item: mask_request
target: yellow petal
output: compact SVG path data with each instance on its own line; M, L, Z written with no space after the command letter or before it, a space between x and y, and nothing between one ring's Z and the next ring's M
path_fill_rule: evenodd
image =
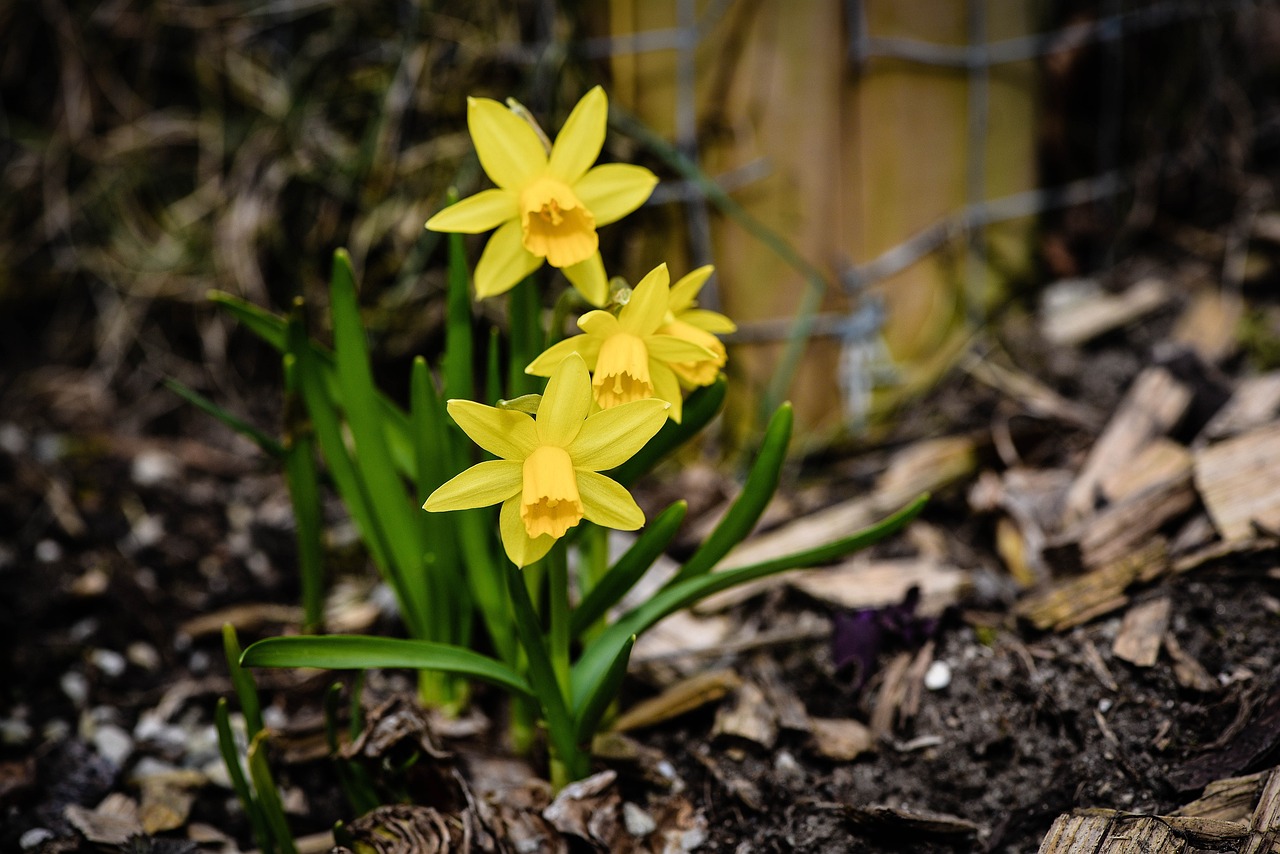
M543 534L535 539L529 537L524 524L520 516L521 496L518 494L504 501L500 512L499 526L504 549L509 559L518 567L523 567L535 562L545 555L555 543L555 538Z
M591 212L577 199L569 185L550 176L543 176L533 180L521 191L518 204L524 247L534 255L545 258L550 265L561 268L581 263L598 252L599 242Z
M549 161L549 172L568 183L573 183L583 176L598 158L605 138L607 118L607 99L602 87L596 86L579 101L564 124L554 143Z
M435 490L423 505L424 509L434 512L468 509L491 505L519 495L523 485L523 466L521 462L506 460L481 462L456 476Z
M621 405L594 413L588 417L577 436L567 449L575 467L581 470L602 471L614 468L634 456L661 428L667 419L668 403L652 398Z
M518 190L546 167L547 159L542 143L530 125L499 102L485 98L468 98L468 127L482 167L492 180L503 189Z
M644 525L645 519L643 512L626 489L616 482L605 476L592 471L578 471L578 484L586 519L599 525L620 530L636 530Z
M497 229L489 239L474 272L475 291L478 298L486 298L504 293L542 265L544 260L529 253L522 244L522 230L518 220L510 220Z
M617 318L610 311L596 310L585 314L577 320L579 328L589 335L605 338L621 331Z
M618 317L621 327L626 331L641 336L649 336L664 322L669 302L669 275L666 264L661 264L645 276L632 291L630 300L619 313Z
M605 164L592 168L572 186L578 198L593 212L597 228L614 222L638 208L648 199L658 182L657 176L646 168L629 164Z
M597 249L589 258L581 262L559 268L570 282L590 304L600 307L605 305L608 300L608 284L600 253Z
M566 357L575 353L581 356L589 367L595 364L600 348L600 340L584 335L577 335L557 342L533 360L525 369L526 374L546 377L550 377L553 372Z
M488 189L460 201L440 211L426 222L426 228L435 231L473 234L485 232L517 217L518 213L514 194L502 189Z
M676 423L680 423L682 416L682 407L683 399L677 377L673 370L666 365L656 360L651 360L650 367L651 378L654 388L654 396L671 404L667 414L670 420Z
M447 408L450 415L458 425L477 445L503 459L521 461L525 459L537 445L537 438L533 419L529 415L516 410L495 408L471 401L454 399L448 402Z
M644 340L638 336L622 332L603 339L592 382L595 398L603 410L622 404L652 397L653 391L649 368L651 360Z
M702 309L687 309L677 313L677 319L710 333L717 334L727 334L737 331L736 324L728 317L718 312Z
M715 358L715 352L684 338L671 335L651 335L644 340L650 356L668 363L698 361Z
M577 475L567 452L562 448L543 444L524 462L520 515L529 536L535 539L546 534L556 539L564 536L567 531L581 522L584 512L577 483Z
M553 370L543 395L536 418L536 431L539 444L565 448L575 439L589 413L592 399L591 380L585 361L577 352L567 354Z
M714 271L714 265L704 265L687 274L671 286L669 304L669 310L674 313L678 313L691 307L701 289Z

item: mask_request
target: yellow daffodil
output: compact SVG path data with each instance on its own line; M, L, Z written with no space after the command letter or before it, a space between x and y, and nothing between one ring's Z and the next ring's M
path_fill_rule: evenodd
M479 463L437 488L423 505L426 510L435 512L479 507L501 502L500 533L507 556L518 566L525 566L544 556L558 538L584 518L602 526L631 531L644 525L644 514L624 487L599 472L614 468L634 455L663 426L667 406L659 400L645 400L591 414L591 380L584 360L572 354L555 367L534 417L515 409L500 409L465 400L449 400L448 411L458 425L480 446L501 459Z
M592 385L597 403L604 410L634 401L655 397L670 403L669 417L678 423L681 419L682 398L680 386L673 365L715 359L712 351L685 338L659 332L669 312L670 299L669 274L664 263L653 270L637 285L616 317L608 311L596 310L583 315L577 322L584 334L571 337L555 344L534 360L526 369L527 373L546 377L570 353L580 354L593 372Z
M604 90L596 86L577 103L548 153L537 132L525 120L497 101L481 98L468 99L468 125L481 165L498 188L485 190L435 214L425 227L442 232L481 233L495 228L473 273L478 298L504 293L545 262L559 268L592 305L603 306L608 298L607 282L598 249L597 228L613 222L638 208L649 196L657 182L656 176L645 168L628 164L608 164L592 167L600 153L605 136L608 107Z
M658 329L658 333L682 338L711 351L711 358L690 362L672 363L672 368L683 385L694 387L712 384L726 362L727 355L724 345L715 335L736 332L736 325L726 316L717 312L696 308L696 297L714 270L713 265L706 265L689 273L671 286L668 309L663 326Z

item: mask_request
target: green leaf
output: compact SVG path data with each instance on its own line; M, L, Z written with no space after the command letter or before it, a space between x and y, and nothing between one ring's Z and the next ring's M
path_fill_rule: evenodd
M285 817L282 801L267 764L265 746L267 732L260 733L251 740L248 750L248 765L250 774L265 821L282 854L296 854L297 850Z
M164 384L168 389L255 443L266 453L276 459L283 459L285 452L283 446L272 437L231 413L177 380L165 377Z
M215 709L215 726L217 734L219 749L234 790L250 823L254 837L260 850L266 854L270 854L275 851L270 833L260 807L254 797L241 767L236 750L235 739L230 724L227 699L220 696Z
M573 728L561 687L557 681L546 643L520 569L512 565L508 571L509 588L515 620L516 631L527 657L529 675L534 695L542 707L547 722L549 734L562 759L568 761L576 750L576 743L573 738Z
M287 321L233 295L211 290L208 296L210 300L218 304L269 345L282 352L287 348ZM378 394L378 409L380 417L385 423L392 452L397 465L406 476L411 478L415 476L409 418L401 408L383 395ZM328 393L337 398L338 381L332 352L313 341L307 341L307 348L312 351L321 370Z
M494 684L511 691L534 696L528 682L508 666L496 660L462 647L430 641L351 635L269 637L245 649L241 662L245 667L310 667L330 669L403 668L457 673Z
M726 390L726 380L721 374L712 385L699 388L692 392L683 404L682 421L678 424L669 420L650 441L635 455L629 460L606 474L624 486L629 486L652 469L670 453L687 442L718 414L724 401Z
M618 694L627 671L630 655L636 640L635 634L629 636L604 674L586 693L579 708L575 708L575 738L578 744L589 743L596 730L603 715Z
M667 586L647 602L625 615L607 629L585 651L573 669L573 708L584 707L588 696L607 675L619 652L632 635L639 636L660 620L713 594L738 585L784 571L812 565L868 546L900 530L920 512L927 500L927 495L921 497L875 525L826 546L740 568L705 574Z
M679 501L671 505L649 524L627 552L596 582L572 613L570 630L573 637L578 637L604 615L625 596L669 545L683 521L687 511L687 502Z
M407 601L401 603L409 608L408 618L418 637L430 637L423 543L417 517L418 505L409 495L390 455L384 423L379 417L378 396L374 383L364 327L360 317L354 274L346 250L335 251L331 284L331 309L334 329L335 353L342 407L355 444L354 462L373 510L385 534L388 551L402 577Z
M667 585L669 587L682 581L707 573L734 547L749 535L776 491L790 438L793 422L793 412L790 404L783 404L774 414L769 423L760 449L739 495L715 529Z
M224 652L230 673L230 677L246 721L247 737L252 740L263 728L260 703L252 675L244 671L240 665L241 649L234 626L230 623L224 623L222 630Z
M322 530L323 526L319 482L314 453L314 432L298 389L296 355L287 352L283 358L286 391L285 414L284 467L295 518L305 629L310 632L318 630L323 622L324 578Z

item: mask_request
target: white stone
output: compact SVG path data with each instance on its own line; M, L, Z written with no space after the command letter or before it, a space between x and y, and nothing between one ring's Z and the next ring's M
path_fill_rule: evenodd
M75 706L80 707L84 706L88 698L89 688L88 682L84 675L76 671L69 671L60 678L60 686L63 692L72 702Z
M648 836L656 830L657 826L656 822L651 815L632 802L624 802L622 810L624 822L627 832L634 837L641 838Z
M124 656L114 650L106 649L95 649L90 655L90 662L105 675L111 678L116 678L123 674L127 667L127 662Z
M62 548L56 541L49 539L43 539L36 544L35 551L35 555L38 560L43 563L51 563L61 559L63 552Z
M29 830L22 834L19 840L20 847L25 851L33 849L45 842L54 838L54 834L50 830L40 827L36 827Z
M924 686L931 691L936 691L946 688L950 683L952 676L952 670L949 664L942 660L935 660L930 665L924 677Z
M93 735L92 741L99 754L117 766L122 766L132 753L134 744L130 735L121 728L113 724L103 724L97 728Z
M181 466L178 460L170 454L159 450L146 450L134 458L131 469L131 475L133 480L137 485L147 487L154 486L163 482L177 478L181 470Z

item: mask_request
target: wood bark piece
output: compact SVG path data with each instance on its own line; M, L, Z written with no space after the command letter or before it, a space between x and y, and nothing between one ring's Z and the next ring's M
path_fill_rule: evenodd
M1268 773L1264 771L1242 776L1221 779L1207 783L1201 797L1174 811L1173 815L1190 816L1248 823L1252 813L1254 803Z
M1134 321L1164 305L1171 295L1166 282L1153 278L1144 278L1117 295L1106 292L1095 282L1090 280L1072 280L1051 285L1044 302L1040 327L1045 338L1053 345L1074 347Z
M762 690L751 681L744 681L726 704L721 705L717 710L712 732L712 736L725 736L752 742L769 750L776 743L778 732L777 715L768 702Z
M1270 531L1280 527L1280 423L1274 423L1205 448L1195 453L1195 483L1213 522L1225 541L1251 540L1256 534L1255 523Z
M1193 466L1193 455L1183 444L1161 437L1154 440L1132 459L1104 477L1099 483L1099 489L1103 497L1110 503L1117 503L1154 485L1169 482L1190 474Z
M742 684L741 678L732 670L716 670L701 673L672 685L657 696L636 704L617 717L611 728L614 732L623 732L653 725L691 711L708 703L717 701Z
M1108 816L1093 815L1063 814L1056 819L1038 850L1039 854L1068 854L1072 852L1094 852L1098 850L1110 827L1112 819Z
M1133 550L1167 523L1183 515L1195 505L1196 497L1189 469L1171 472L1167 479L1155 483L1115 504L1108 506L1091 519L1081 523L1077 530L1081 561L1085 567L1093 568L1116 560Z
M1220 363L1233 354L1239 346L1238 329L1243 313L1243 302L1237 294L1218 288L1202 288L1196 292L1176 323L1171 335L1173 341L1189 346L1207 364Z
M1250 823L1250 828L1257 832L1269 832L1280 830L1280 768L1273 768L1268 774Z
M1280 370L1242 380L1233 395L1209 421L1197 438L1198 442L1224 439L1266 425L1280 416Z
M1151 581L1165 573L1168 567L1166 542L1158 536L1136 551L1077 578L1067 580L1047 590L1038 591L1026 597L1015 606L1014 613L1042 630L1063 631L1120 608L1128 601L1124 591L1133 583Z
M1218 683L1199 661L1183 650L1172 632L1167 632L1164 639L1164 648L1172 660L1175 678L1182 687L1205 693L1216 692L1220 687Z
M1098 486L1104 476L1133 458L1154 438L1165 435L1181 420L1192 399L1192 390L1163 367L1149 367L1138 375L1103 433L1093 447L1067 496L1065 515L1066 527L1092 514Z
M771 707L776 714L779 727L785 730L804 732L810 731L810 722L805 705L793 688L790 681L785 676L775 658L767 655L760 655L753 660L752 670Z
M1171 601L1167 596L1136 604L1127 611L1112 647L1113 655L1140 667L1151 667L1156 663L1163 640L1168 628L1172 607Z
M861 754L875 750L876 738L869 727L857 720L846 719L812 718L810 722L811 726L811 743L815 751L826 758L838 761L851 761Z

